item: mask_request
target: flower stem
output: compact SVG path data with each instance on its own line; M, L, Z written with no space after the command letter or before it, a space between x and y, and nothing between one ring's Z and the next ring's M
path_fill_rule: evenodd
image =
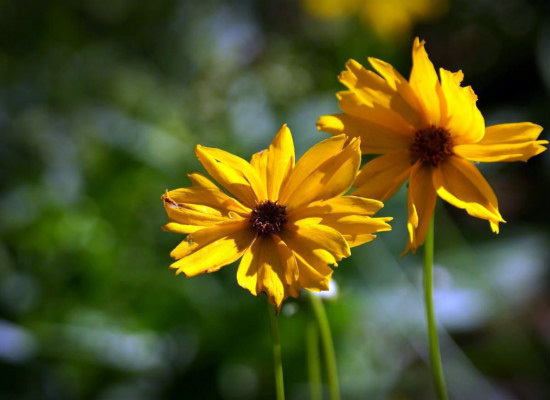
M340 400L338 377L335 353L333 342L328 319L321 299L316 295L310 292L309 293L309 297L313 311L316 317L320 332L322 345L323 347L327 369L329 392L331 400Z
M281 352L281 347L278 327L275 310L273 306L268 303L268 312L270 320L270 326L272 341L274 364L275 383L276 389L276 400L285 400L284 389L283 372Z
M424 245L424 294L426 309L426 315L428 327L428 331L432 377L437 395L440 400L447 400L448 398L444 379L440 352L434 313L433 292L433 266L434 244L434 217L432 217L427 233Z
M308 315L306 330L306 342L307 356L308 372L310 391L310 400L322 400L321 379L320 359L319 350L319 331L316 322L312 317Z

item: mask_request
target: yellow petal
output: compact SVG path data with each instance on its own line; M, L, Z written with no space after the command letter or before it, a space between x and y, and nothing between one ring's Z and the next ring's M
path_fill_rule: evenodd
M220 222L228 220L226 216L222 215L220 211L205 205L197 206L194 208L192 204L189 206L183 203L176 203L167 193L163 196L164 206L170 221L186 226L196 226L201 227L214 225ZM180 229L184 229L182 226Z
M278 200L280 188L291 172L294 166L294 161L295 157L294 146L291 133L286 124L284 124L279 131L273 140L268 150L267 171L267 189L268 199L274 201Z
M383 202L372 199L354 196L342 196L327 200L314 202L293 211L288 214L288 220L293 221L313 217L321 217L327 214L350 215L372 216L383 207Z
M352 193L355 196L365 197L384 201L392 196L409 176L411 167L411 158L408 151L396 151L378 157L364 165L357 177L354 184L356 188Z
M300 158L288 179L284 184L280 191L279 202L284 205L289 198L307 179L314 169L340 152L344 147L347 139L345 135L340 135L322 141L311 148Z
M471 86L461 87L460 85L463 79L463 75L462 71L454 73L441 68L440 71L442 93L445 101L445 105L441 121L441 126L444 126L450 133L455 144L473 143L478 141L483 137L485 129L484 119L476 104L477 98Z
M258 237L243 256L237 272L237 280L240 285L255 295L264 292L270 302L279 310L282 302L289 294L289 286L287 282L287 274L291 275L297 279L298 273L296 262L292 254L280 239L276 242L272 237L267 235ZM286 247L286 251L279 247ZM284 256L281 258L281 250Z
M332 269L325 264L317 263L316 267L311 265L299 254L295 253L294 255L297 262L297 266L299 271L299 284L306 289L318 292L325 290L329 290L329 284L333 271Z
M288 217L289 223L297 222L302 224L306 223L321 224L332 228L339 232L346 240L351 248L352 247L365 243L377 237L371 234L381 231L391 230L391 227L385 223L393 218L369 218L383 206L382 202L375 200L352 196L344 196L324 201L315 202L289 213Z
M354 137L344 149L334 156L323 163L315 167L307 178L290 196L281 198L281 203L286 205L289 211L314 201L329 199L340 195L346 192L352 185L358 170L361 160L360 141Z
M226 194L217 188L212 189L204 187L192 186L194 187L182 188L168 191L161 197L176 203L185 205L191 208L199 210L203 209L218 215L226 215L231 211L243 214L248 214L251 210ZM217 212L211 211L216 208Z
M411 110L410 115L406 118L409 123L418 129L422 127L422 121L420 116L422 111L418 98L412 89L409 83L393 66L386 62L369 56L368 60L375 70L383 77L390 88L398 93L408 104Z
M322 115L316 123L318 130L324 131L336 135L344 133L349 136L358 137L361 139L361 150L363 154L382 154L401 149L408 149L413 141L412 130L400 132L382 126L361 118L346 114Z
M514 143L518 144L536 140L539 136L543 129L540 125L535 124L528 122L522 122L518 123L512 123L493 125L486 128L484 137L482 139L478 144L495 144Z
M484 137L478 143L459 145L454 147L455 154L471 161L485 162L514 161L526 161L530 158L541 153L547 149L543 146L549 143L545 140L536 140L542 131L543 127L527 122L522 123L514 123L495 125L486 128Z
M269 151L265 149L253 155L250 162L251 166L256 170L260 179L264 186L267 194L267 163Z
M410 173L408 195L408 218L407 227L409 234L409 241L406 249L403 255L411 249L415 252L419 246L423 244L435 206L437 197L432 182L432 168L428 166L424 166L418 161L412 168Z
M205 228L192 233L171 252L171 256L179 260L173 263L170 267L174 268L190 277L203 273L208 273L216 271L222 267L231 263L239 259L253 241L254 235L248 226L248 221L242 220L235 222L232 221L219 224L215 226Z
M204 226L198 225L188 225L182 224L175 222L169 222L161 227L163 231L185 234L191 233L204 228Z
M211 176L246 206L253 208L257 202L265 200L267 196L264 186L259 177L255 169L246 161L241 158L219 149L205 147L197 145L195 152L199 160Z
M485 179L474 165L467 161L453 155L449 160L443 163L433 171L433 184L439 196L446 201L459 208L465 209L467 213L475 217L491 221L494 225L498 226L498 222L505 222L502 218L498 210L498 204L497 199L493 191Z
M198 173L192 173L187 175L191 181L193 187L199 187L207 189L220 189L214 183L202 174Z
M369 242L375 238L374 233L391 230L391 226L386 223L392 219L391 217L381 218L374 218L366 216L350 215L327 214L322 217L321 224L328 226L339 232L346 240L351 248Z
M351 253L348 245L346 241L339 232L332 228L319 224L312 224L307 222L307 220L301 221L289 221L286 227L280 234L281 238L294 253L298 254L303 258L311 265L317 268L320 264L328 268L327 264L335 264L344 257L348 257Z
M431 125L440 126L441 118L441 110L440 99L441 87L436 72L432 63L429 59L424 47L425 41L420 41L417 36L414 41L412 53L413 63L410 78L410 85L417 97L420 101L420 105L423 110L425 125Z
M419 121L418 114L401 96L398 92L390 88L386 81L372 71L367 70L360 64L354 60L349 60L346 64L347 70L342 72L339 77L340 82L348 87L349 91L342 91L337 93L341 110L345 112L371 121L376 124L391 128L398 131L415 130L411 128Z

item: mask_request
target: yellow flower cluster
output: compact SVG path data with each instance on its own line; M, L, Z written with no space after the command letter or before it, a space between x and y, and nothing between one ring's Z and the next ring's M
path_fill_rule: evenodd
M375 72L366 69L354 60L348 62L339 79L348 89L337 94L342 113L319 117L317 128L335 135L312 147L296 163L292 136L286 124L279 130L269 148L253 155L250 162L219 149L197 146L196 155L206 170L225 191L202 174L191 174L192 187L167 191L162 197L169 220L163 229L188 235L170 254L177 260L170 266L188 276L213 272L240 259L237 275L237 282L256 296L263 292L278 309L288 296L298 297L302 288L315 291L327 290L333 270L329 267L350 254L350 248L373 240L377 232L390 230L390 218L373 216L408 178L408 249L415 251L423 243L438 196L471 215L489 221L492 231L497 232L502 219L494 192L472 162L524 161L544 151L547 141L537 139L542 130L541 126L526 122L485 127L484 119L476 105L477 98L470 86L462 87L463 73L440 69L439 78L419 38L413 44L413 65L409 81L385 61L368 58ZM361 153L381 155L360 168ZM351 195L345 195L354 186Z
M358 15L363 25L370 28L380 36L389 38L396 37L402 37L409 34L415 22L435 19L445 13L448 8L448 0L337 0L302 0L302 5L307 13L319 19L335 19L354 15Z

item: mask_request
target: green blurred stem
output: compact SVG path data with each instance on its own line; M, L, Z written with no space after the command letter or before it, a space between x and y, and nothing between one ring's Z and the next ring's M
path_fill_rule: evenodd
M322 400L321 377L321 373L319 349L319 331L316 322L312 316L308 316L306 328L306 340L307 358L308 372L310 391L310 400Z
M331 400L340 400L338 377L335 352L328 319L325 310L323 303L320 297L310 292L309 293L309 297L313 311L317 320L321 337L321 340L324 352L327 369L329 392Z
M285 400L284 390L283 371L281 352L281 348L280 339L277 320L275 308L268 303L268 312L270 320L270 325L272 341L274 364L275 383L276 389L276 400Z
M428 331L432 377L437 395L440 400L447 400L448 398L444 379L440 352L434 313L433 292L433 269L434 247L434 217L432 217L427 233L424 245L424 293Z

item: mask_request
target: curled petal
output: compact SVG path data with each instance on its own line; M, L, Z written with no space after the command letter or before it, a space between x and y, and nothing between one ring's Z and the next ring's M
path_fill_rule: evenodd
M437 197L432 182L432 168L429 166L424 166L420 163L416 163L411 170L409 181L408 198L407 197L408 209L408 218L407 227L409 234L409 241L406 249L403 255L407 253L411 248L414 253L419 246L423 244L435 206Z
M237 272L237 279L240 285L250 291L253 295L257 295L262 292L266 294L269 301L279 310L283 300L290 295L298 296L298 292L294 288L296 287L295 283L298 278L298 269L296 261L292 253L280 239L275 236L259 236L245 253L242 259Z
M475 217L490 221L493 231L498 232L498 222L505 222L502 218L498 210L498 204L497 199L492 189L476 167L469 162L453 155L447 162L441 164L439 168L435 169L433 175L433 184L439 196L446 201L459 208L465 209L467 213Z

